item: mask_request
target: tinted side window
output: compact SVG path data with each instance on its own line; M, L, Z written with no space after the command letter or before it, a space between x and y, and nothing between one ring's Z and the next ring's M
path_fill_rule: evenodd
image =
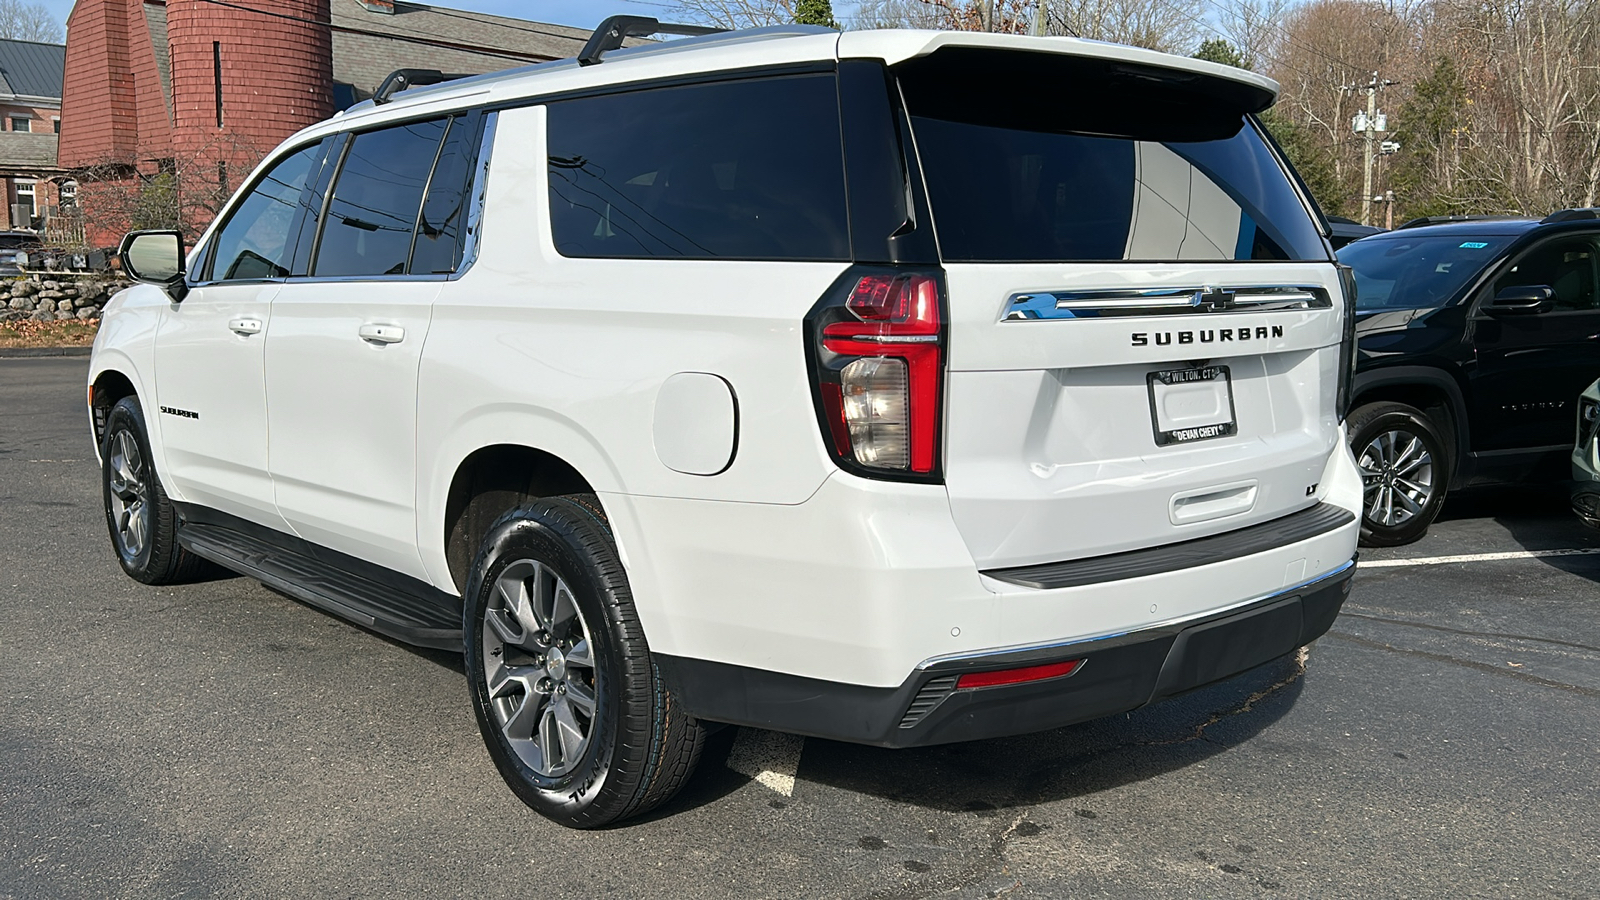
M550 207L556 249L565 256L844 260L850 256L835 77L827 73L666 88L558 102L548 105Z
M1597 291L1597 267L1600 263L1593 239L1586 236L1553 239L1533 249L1496 281L1495 293L1513 286L1548 286L1554 291L1556 309L1600 309L1600 295Z
M412 274L441 274L453 272L460 263L460 240L467 210L466 201L472 165L479 149L479 117L463 116L452 120L430 181L417 228L410 270Z
M311 145L280 161L255 184L219 230L214 241L215 251L211 277L215 280L245 280L286 277L294 248L290 233L295 223L297 204L309 173L320 158L320 145Z
M423 122L414 122L354 136L336 179L311 274L315 276L363 276L404 274L425 188L449 120L440 119Z

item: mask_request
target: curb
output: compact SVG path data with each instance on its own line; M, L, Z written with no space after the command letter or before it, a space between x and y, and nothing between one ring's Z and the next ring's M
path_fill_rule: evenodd
M86 358L92 355L92 347L79 347L12 348L0 348L0 359L23 358L57 358L61 357L76 358Z

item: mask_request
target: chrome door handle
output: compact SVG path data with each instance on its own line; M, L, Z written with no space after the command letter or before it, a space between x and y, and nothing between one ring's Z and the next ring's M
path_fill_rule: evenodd
M239 317L231 320L228 324L229 329L235 333L244 336L260 333L264 327L260 318L246 317Z
M404 339L404 329L399 326L382 324L365 324L359 327L358 334L363 340L380 344L391 344L399 342Z

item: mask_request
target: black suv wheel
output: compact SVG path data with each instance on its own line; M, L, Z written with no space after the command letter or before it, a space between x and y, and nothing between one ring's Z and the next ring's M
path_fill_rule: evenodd
M1394 402L1378 402L1359 407L1348 419L1351 446L1364 483L1364 494L1361 545L1373 547L1392 546L1413 542L1423 536L1441 508L1448 484L1449 454L1441 433L1425 413L1410 406Z

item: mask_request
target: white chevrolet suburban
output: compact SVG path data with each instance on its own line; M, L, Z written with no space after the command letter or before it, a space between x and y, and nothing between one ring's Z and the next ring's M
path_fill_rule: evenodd
M1352 289L1333 261L1320 213L1255 116L1275 99L1275 83L1242 70L1100 42L978 34L770 28L622 48L622 37L673 29L646 18L608 20L579 58L429 85L426 73L398 72L373 100L297 134L268 157L187 255L176 232L136 232L123 243L123 265L142 282L110 304L95 344L88 394L110 534L123 569L146 584L173 583L220 565L402 642L462 651L481 734L506 783L535 810L570 827L600 826L663 803L690 777L709 725L732 723L894 748L1034 732L1124 711L1242 672L1315 640L1336 618L1352 577L1363 488L1341 432L1352 358Z

